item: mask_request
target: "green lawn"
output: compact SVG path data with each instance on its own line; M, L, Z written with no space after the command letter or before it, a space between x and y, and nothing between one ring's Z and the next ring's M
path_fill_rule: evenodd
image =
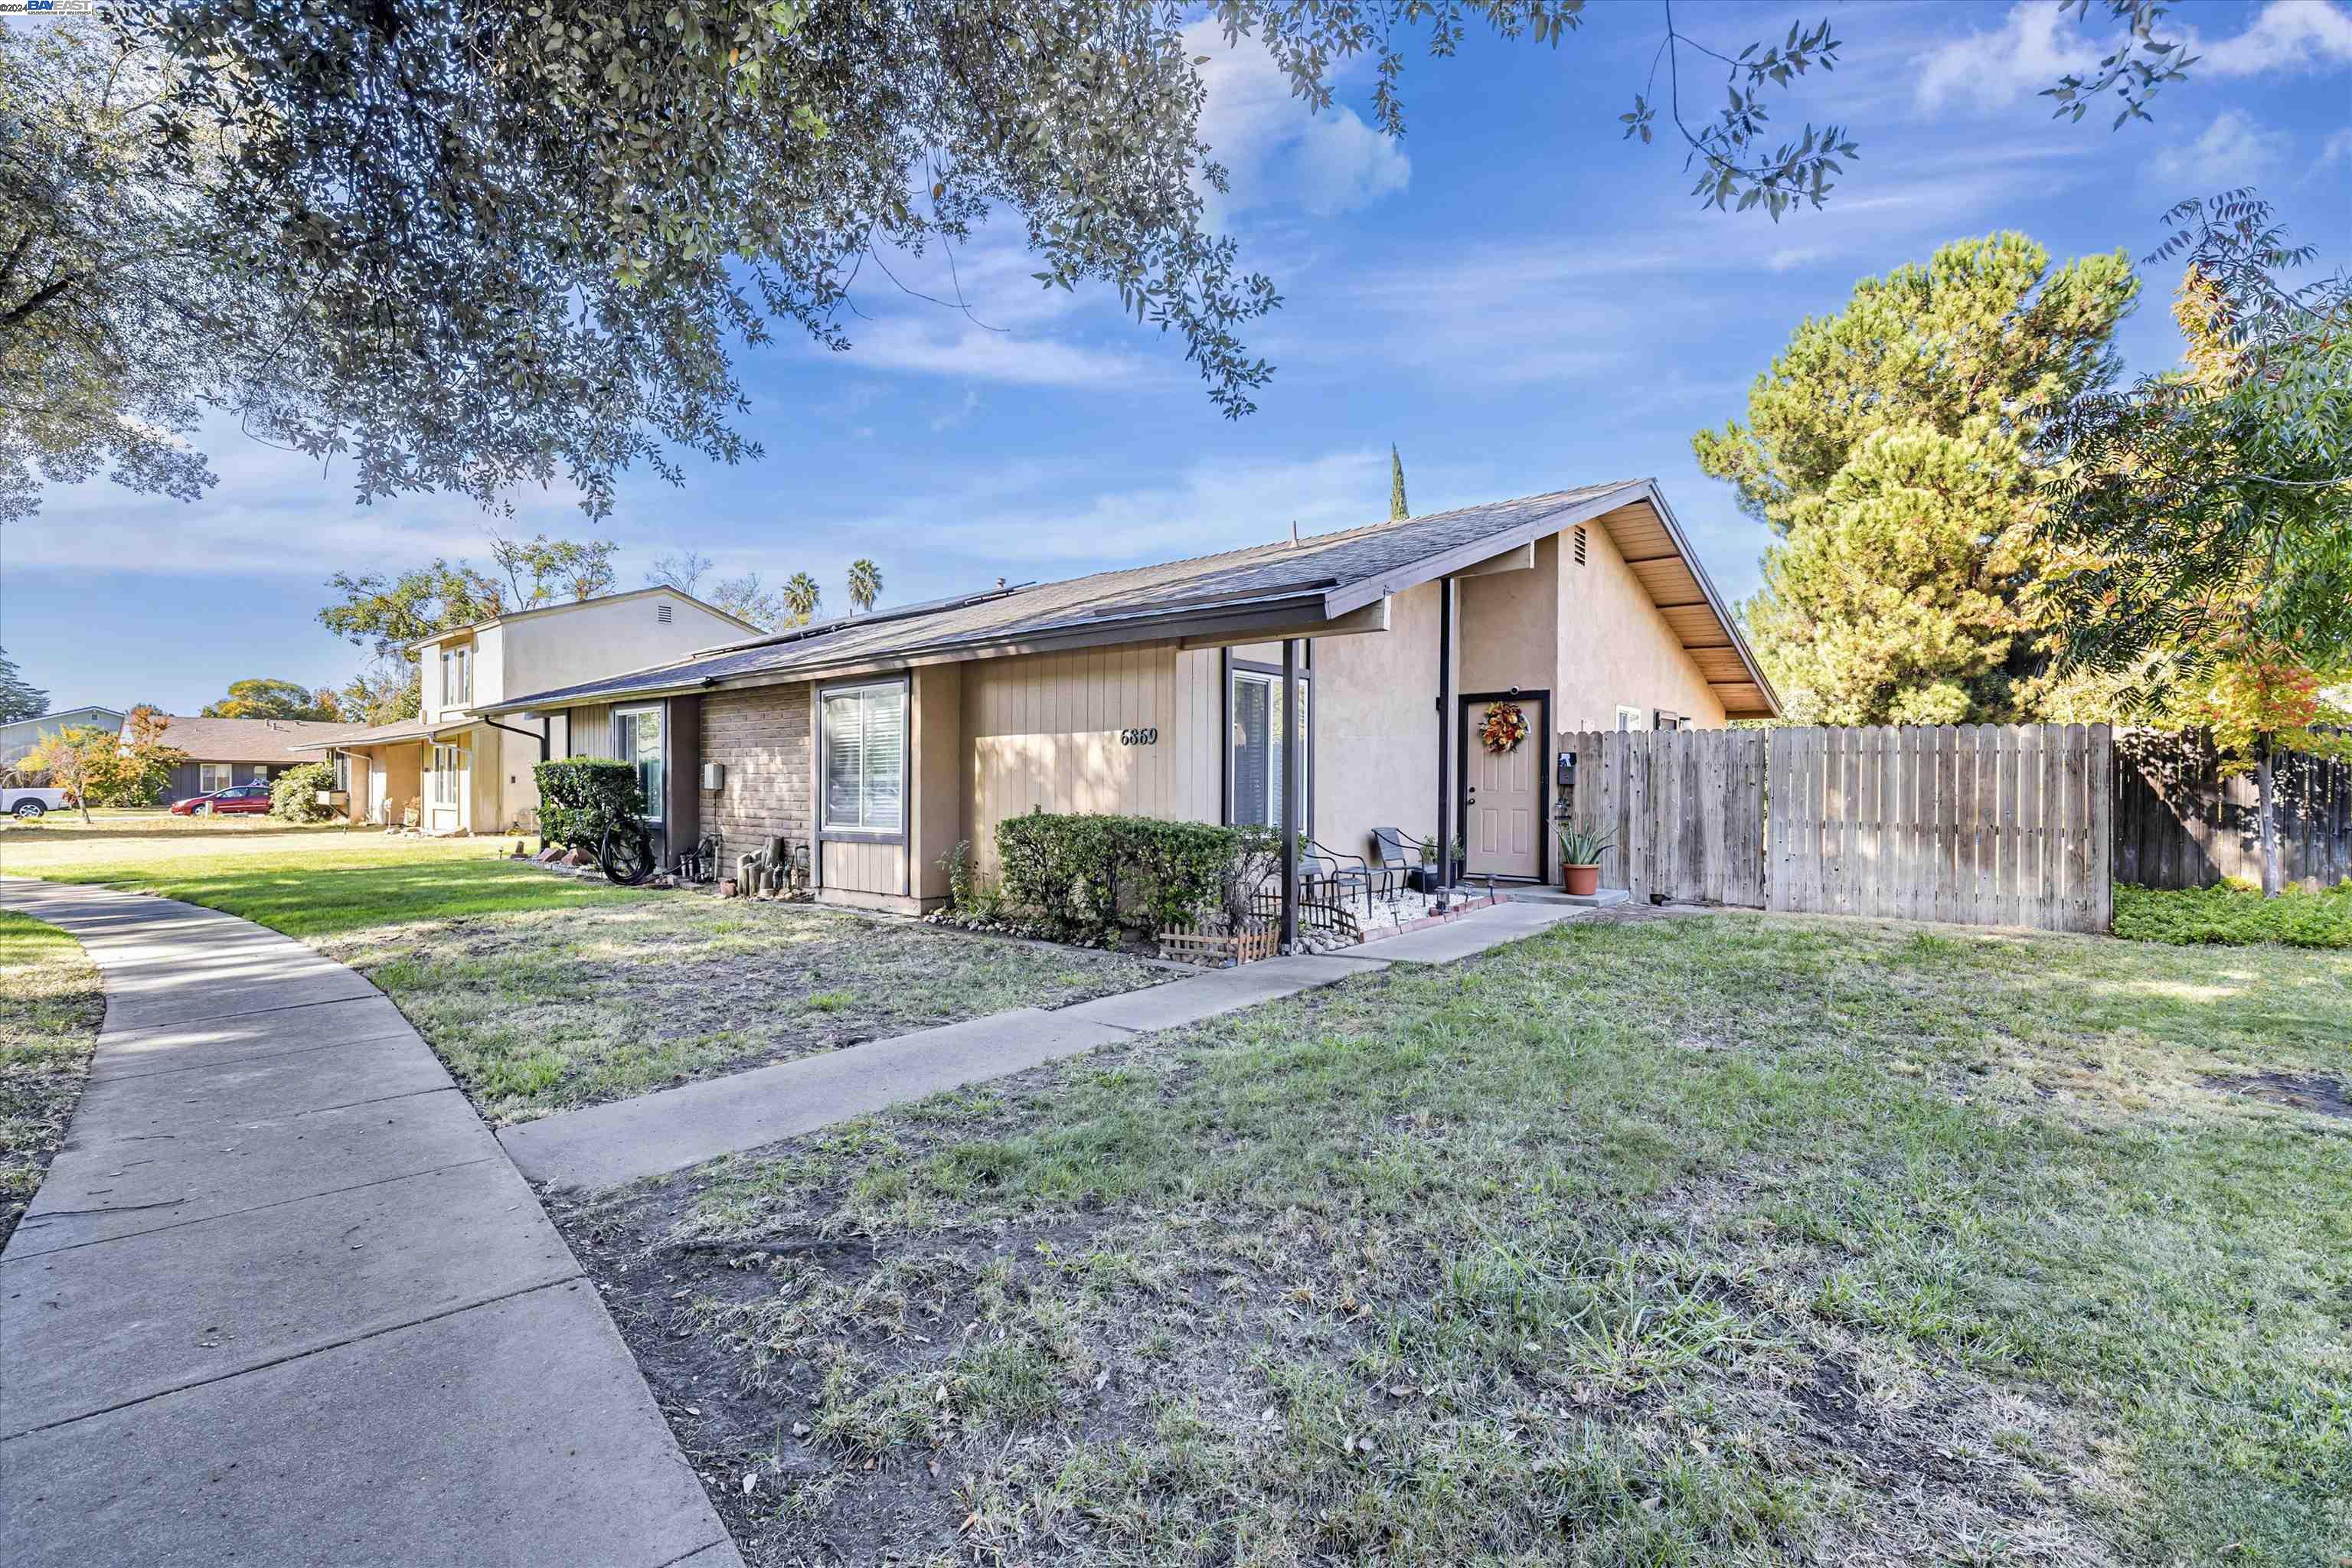
M1571 926L1460 967L1381 974L721 1163L559 1213L751 1560L819 1563L827 1540L926 1563L2209 1563L2338 1568L2352 1519L2352 953L2165 948L2105 940L1729 915Z
M15 911L0 910L0 1245L5 1245L37 1189L78 1101L105 1008L99 976L73 937L54 927Z
M309 938L400 922L521 910L576 908L641 900L656 895L558 877L502 858L513 839L422 839L331 827L297 827L263 819L205 822L157 814L100 815L91 826L59 813L34 824L0 826L0 872L153 893L238 914L296 937Z

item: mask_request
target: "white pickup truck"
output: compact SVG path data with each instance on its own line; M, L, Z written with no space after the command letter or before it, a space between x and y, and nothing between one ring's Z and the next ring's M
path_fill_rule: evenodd
M37 819L51 810L63 810L68 804L66 791L56 788L0 788L0 813L26 820Z

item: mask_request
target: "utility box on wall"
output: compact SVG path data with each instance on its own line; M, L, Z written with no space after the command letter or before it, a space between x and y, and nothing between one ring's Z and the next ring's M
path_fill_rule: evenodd
M724 789L727 764L719 762L705 762L701 767L700 787L705 791L717 792Z

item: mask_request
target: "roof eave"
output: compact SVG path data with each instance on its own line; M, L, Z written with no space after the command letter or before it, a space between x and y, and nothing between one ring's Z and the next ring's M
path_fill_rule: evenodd
M1691 573L1768 707L1769 717L1780 718L1783 711L1780 700L1748 644L1738 619L1710 579L1700 558L1654 480L1641 485L1682 558L1685 567Z
M1630 482L1547 513L1535 519L1431 555L1378 575L1340 584L1323 595L1327 616L1334 618L1386 596L1448 576L1507 551L1594 518L1654 491L1654 487L1645 480Z

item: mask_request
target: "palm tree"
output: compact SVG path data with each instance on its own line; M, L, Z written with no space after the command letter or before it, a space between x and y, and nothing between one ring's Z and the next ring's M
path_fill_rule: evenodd
M878 569L869 559L860 558L850 564L847 575L847 595L854 613L864 613L872 609L884 585Z
M782 587L782 595L796 624L805 625L814 618L821 604L821 590L816 581L804 571L793 574Z

